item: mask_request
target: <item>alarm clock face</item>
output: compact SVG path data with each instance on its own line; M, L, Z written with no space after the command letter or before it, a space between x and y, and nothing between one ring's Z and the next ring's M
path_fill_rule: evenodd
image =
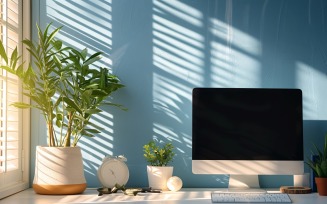
M105 161L104 161L102 165L99 167L98 172L98 177L101 183L104 187L112 188L113 187L117 184L121 186L126 184L129 178L129 173L127 165L122 161L120 161L116 159L110 159Z

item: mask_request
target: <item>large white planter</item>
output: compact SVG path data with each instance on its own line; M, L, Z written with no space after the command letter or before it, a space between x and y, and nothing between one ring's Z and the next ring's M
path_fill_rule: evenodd
M57 195L61 194L65 195L72 194L78 194L83 192L86 188L86 180L85 180L83 164L81 150L79 147L47 147L37 146L36 151L35 169L35 173L33 183L33 188L36 193L40 194Z
M150 187L154 189L161 189L165 191L165 190L169 190L167 186L167 182L170 177L172 177L173 173L173 167L171 166L149 166L148 164L147 169L147 171L149 186Z

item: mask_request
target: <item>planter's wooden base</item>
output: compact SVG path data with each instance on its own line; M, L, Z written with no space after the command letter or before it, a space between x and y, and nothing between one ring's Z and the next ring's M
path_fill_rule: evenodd
M33 184L33 188L34 190L37 194L52 195L65 195L80 194L84 192L87 186L86 182L82 184L78 184L62 185L47 185Z

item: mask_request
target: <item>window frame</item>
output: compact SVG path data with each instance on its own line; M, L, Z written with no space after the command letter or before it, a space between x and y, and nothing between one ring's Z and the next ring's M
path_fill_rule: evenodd
M29 180L30 171L29 173L30 165L30 109L22 109L21 116L22 121L21 124L22 131L21 152L20 156L21 158L21 162L22 178L15 183L9 186L0 186L0 199L29 188ZM21 39L31 39L31 0L17 0L21 2L21 8L19 8L18 12L21 12L21 24L22 28L19 34L21 35ZM27 64L30 60L30 56L24 44L19 44L21 52L22 57L22 61L23 61ZM23 95L21 90L22 101L26 103L30 102L29 98ZM22 85L20 82L19 85L22 90ZM0 183L2 182L0 179Z

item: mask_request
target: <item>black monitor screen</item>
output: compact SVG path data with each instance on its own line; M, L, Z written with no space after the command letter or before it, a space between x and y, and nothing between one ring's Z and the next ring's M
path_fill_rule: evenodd
M303 129L302 106L302 92L298 89L271 89L249 88L196 88L193 90L192 113L192 160L303 160Z

